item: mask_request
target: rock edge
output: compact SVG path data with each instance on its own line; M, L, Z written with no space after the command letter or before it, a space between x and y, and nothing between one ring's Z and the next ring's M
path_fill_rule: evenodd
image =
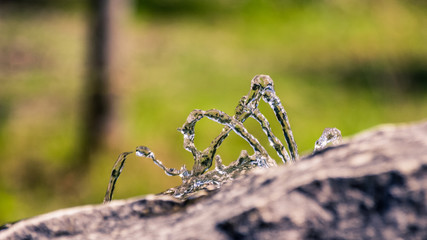
M328 148L313 155L305 157L295 164L269 169L258 169L224 187L218 192L194 201L179 201L171 197L151 195L124 200L113 201L106 205L92 205L60 210L21 221L0 232L0 239L427 239L427 122L408 125L388 125L363 132L335 147Z

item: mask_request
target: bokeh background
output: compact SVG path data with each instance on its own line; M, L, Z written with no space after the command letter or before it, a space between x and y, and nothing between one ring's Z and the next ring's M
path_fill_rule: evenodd
M132 1L14 0L1 0L0 8L0 224L71 206L102 203L113 163L121 152L132 150L139 145L149 146L160 160L170 167L192 166L192 156L182 148L182 136L176 129L182 125L191 110L218 108L232 115L238 100L249 91L250 81L256 74L268 74L274 79L277 93L289 115L291 126L301 154L309 153L325 127L338 127L346 137L378 124L420 121L427 117L427 7L426 1L311 0L136 0ZM116 187L115 199L159 192L180 183L179 177L168 177L149 160L130 156ZM203 150L219 132L222 126L203 119L196 127L196 145ZM232 134L218 151L226 163L236 159L242 149L251 149L244 141ZM266 145L267 141L255 121L247 120L246 127ZM279 136L278 125L265 103L262 108ZM97 32L103 25L106 31Z

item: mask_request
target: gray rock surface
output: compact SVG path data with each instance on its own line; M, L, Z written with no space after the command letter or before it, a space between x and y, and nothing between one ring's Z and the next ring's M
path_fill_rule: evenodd
M427 239L427 122L409 125L385 126L364 132L335 147L328 148L314 155L306 157L294 164L271 169L256 170L245 176L202 198L182 202L167 196L156 196L152 195L125 200L114 201L106 205L86 206L60 210L19 222L0 232L0 239L421 239Z

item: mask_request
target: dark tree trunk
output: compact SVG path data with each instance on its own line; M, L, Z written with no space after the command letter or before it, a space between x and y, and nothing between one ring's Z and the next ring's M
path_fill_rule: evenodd
M111 111L110 106L111 106L108 94L109 93L111 60L110 57L111 15L110 0L89 0L89 14L88 45L87 76L83 92L83 120L80 144L79 149L80 153L76 161L76 168L81 169L90 164L91 153L95 152L99 147L105 134L106 124Z

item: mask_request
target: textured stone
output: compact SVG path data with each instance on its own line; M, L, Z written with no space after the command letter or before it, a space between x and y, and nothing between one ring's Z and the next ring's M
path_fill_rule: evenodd
M106 205L86 206L60 210L19 222L0 232L0 239L421 239L427 239L427 122L412 125L386 126L364 132L334 147L329 148L302 159L297 163L270 169L258 169L243 177L225 186L217 192L208 193L203 197L183 202L167 196L156 196L152 195L131 199L114 201Z

